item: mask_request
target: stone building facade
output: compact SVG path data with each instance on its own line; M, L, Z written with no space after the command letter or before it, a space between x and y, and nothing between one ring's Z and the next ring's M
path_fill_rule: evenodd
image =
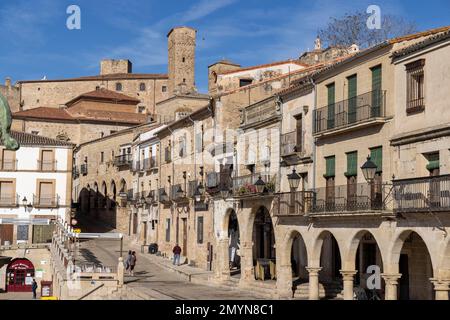
M4 85L0 85L0 94L4 96L7 100L10 106L11 110L11 112L15 112L19 110L20 102L20 94L18 86L12 85L11 80L8 76L5 80L5 84Z

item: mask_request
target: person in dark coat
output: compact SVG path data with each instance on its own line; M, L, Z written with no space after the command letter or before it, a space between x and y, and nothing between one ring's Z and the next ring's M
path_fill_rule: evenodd
M37 283L33 277L32 287L33 299L36 299L37 293L38 284Z
M174 258L173 264L179 266L180 264L180 257L182 250L178 243L174 246L173 250Z

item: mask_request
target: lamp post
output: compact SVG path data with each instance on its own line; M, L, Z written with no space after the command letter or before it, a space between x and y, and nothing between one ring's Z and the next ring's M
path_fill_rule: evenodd
M361 167L365 180L366 180L370 187L370 204L372 209L374 203L373 194L373 188L372 188L376 173L378 167L375 163L371 161L371 157L369 155L366 162L361 166Z
M287 175L288 180L290 188L290 212L293 213L295 212L295 192L299 185L301 177L297 174L295 169L294 167L292 173Z
M255 185L257 193L261 193L263 192L266 185L266 184L262 179L260 175L259 178L255 183Z
M221 189L220 190L221 195L224 200L228 197L229 193L229 189L225 186L227 185L222 185Z
M200 190L201 190L200 188L200 184L196 189L193 196L194 196L196 202L200 202L201 201L202 193Z

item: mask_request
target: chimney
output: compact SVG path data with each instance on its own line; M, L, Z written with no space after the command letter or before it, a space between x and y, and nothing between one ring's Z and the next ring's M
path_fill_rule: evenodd
M9 89L11 89L11 79L10 77L6 77L5 80L5 86Z

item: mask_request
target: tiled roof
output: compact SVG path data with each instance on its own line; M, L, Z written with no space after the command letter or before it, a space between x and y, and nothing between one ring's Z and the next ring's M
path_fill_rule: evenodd
M239 72L252 70L256 69L269 67L281 65L291 63L299 65L300 66L306 67L310 66L304 63L303 63L296 60L283 60L285 61L281 61L265 64L259 65L243 68L242 68L235 70L227 71L220 73L219 74L219 75L223 75L235 73Z
M392 54L392 57L396 58L407 55L414 52L433 44L449 39L450 39L450 29L449 31L443 32L428 38L405 48L397 51Z
M112 122L128 124L139 124L145 122L148 117L144 114L133 113L117 112L93 111L86 111L86 116L73 116L68 113L66 109L62 109L42 107L26 110L13 113L13 118L18 119L28 119L51 120L71 121L76 122L90 121L101 122Z
M66 103L67 107L73 104L77 101L84 99L89 99L102 100L118 102L130 102L128 103L136 104L140 102L140 100L134 98L124 94L106 89L105 88L101 88L90 92L84 93L80 95Z
M115 74L100 75L90 76L85 76L73 78L60 79L48 80L28 80L18 81L18 83L34 83L55 82L60 82L81 81L104 80L136 80L143 79L141 80L150 79L168 79L168 74L149 74L127 73L117 73Z
M416 39L421 37L430 36L432 35L450 30L450 26L443 26L445 27L441 27L432 29L425 31L399 37L391 39L389 42L392 43L397 43L410 40Z
M20 145L27 146L37 145L42 146L74 146L74 144L69 142L63 141L42 136L16 131L11 131L11 135Z

